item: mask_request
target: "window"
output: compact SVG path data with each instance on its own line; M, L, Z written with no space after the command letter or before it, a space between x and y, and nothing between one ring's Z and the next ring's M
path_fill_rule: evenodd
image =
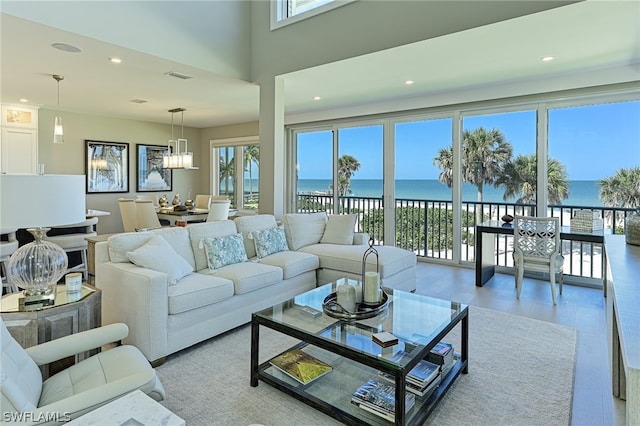
M214 162L212 171L213 183L213 189L212 193L229 197L232 208L258 210L259 204L259 173L260 151L256 138L238 138L214 141L210 141Z
M277 0L271 2L271 30L275 29L285 25L309 18L344 5L357 0Z

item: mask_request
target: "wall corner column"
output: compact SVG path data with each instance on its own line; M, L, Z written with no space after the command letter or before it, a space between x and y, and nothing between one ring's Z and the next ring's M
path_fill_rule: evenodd
M277 76L260 83L260 112L259 126L260 160L259 177L260 205L259 209L260 213L270 213L279 218L285 211L285 142L284 119L284 80Z

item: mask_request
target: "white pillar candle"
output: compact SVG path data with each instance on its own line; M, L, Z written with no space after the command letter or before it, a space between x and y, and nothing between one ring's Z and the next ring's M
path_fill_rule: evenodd
M356 282L353 286L355 289L355 299L356 303L362 303L363 299L363 292L362 285L360 282Z
M355 312L355 288L351 285L346 282L337 288L337 301L340 306L347 311L351 313Z
M379 272L365 272L365 280L363 294L365 303L379 303L380 301L379 276Z
M82 281L82 273L70 273L65 276L65 285L67 293L73 293L81 291Z

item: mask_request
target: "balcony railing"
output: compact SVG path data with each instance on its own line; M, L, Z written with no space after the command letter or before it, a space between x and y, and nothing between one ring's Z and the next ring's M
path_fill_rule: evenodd
M453 206L451 201L395 199L396 210L395 245L414 252L420 257L453 262ZM377 244L384 244L384 219L382 198L360 197L338 197L338 209L334 208L332 195L316 195L298 194L298 212L325 211L330 214L358 213L357 228L360 232L368 232L375 240ZM461 262L475 262L475 225L478 221L499 220L504 214L519 215L536 215L536 206L532 204L521 204L498 202L478 202L462 201ZM573 281L588 280L602 280L602 244L597 244L572 241L563 241L563 254L565 258L564 274L578 279ZM604 218L605 228L614 233L620 234L624 233L625 218L633 212L633 208L618 208L583 206L553 205L548 207L550 216L559 217L562 226L569 226L571 218L577 210L587 209L597 212ZM494 263L499 267L512 268L513 237L508 235L498 235Z

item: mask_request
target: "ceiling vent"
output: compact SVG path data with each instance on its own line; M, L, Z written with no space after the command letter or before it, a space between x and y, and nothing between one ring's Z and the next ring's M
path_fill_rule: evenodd
M148 102L147 100L136 98L137 99L133 99L129 102L140 104L142 104Z
M186 80L187 79L191 79L192 77L192 76L178 72L172 71L165 73L165 75L177 78Z

